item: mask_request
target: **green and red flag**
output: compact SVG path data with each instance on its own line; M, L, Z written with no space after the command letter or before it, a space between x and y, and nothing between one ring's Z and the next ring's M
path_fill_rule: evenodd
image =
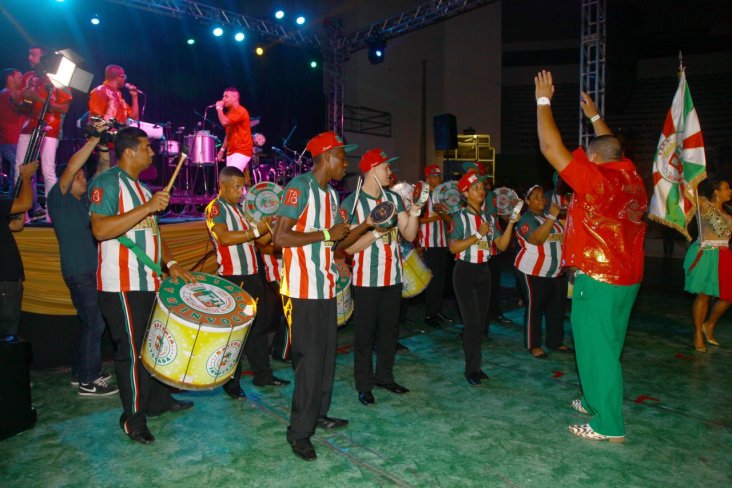
M685 77L685 73L682 68L679 84L666 118L653 163L653 179L654 189L649 208L649 218L664 225L674 228L683 234L687 239L691 240L687 230L687 225L695 213L694 192L698 184L706 178L706 162L703 139L699 121Z

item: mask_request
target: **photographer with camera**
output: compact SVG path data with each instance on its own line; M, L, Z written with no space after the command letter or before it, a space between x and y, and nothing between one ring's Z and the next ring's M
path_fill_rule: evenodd
M89 220L89 200L87 194L87 178L83 167L106 130L105 123L98 122L90 127L93 131L84 146L72 156L68 163L59 167L61 173L58 181L50 190L47 201L48 212L52 219L59 245L62 275L69 290L81 324L72 370L72 386L77 386L79 395L96 397L115 394L118 390L106 382L112 377L101 373L101 338L105 328L105 322L100 309L96 293L97 247L96 242L91 232Z
M92 90L89 97L89 110L90 120L96 117L106 121L113 121L120 125L126 125L128 118L139 119L139 107L138 100L139 92L136 86L126 83L127 76L123 67L116 65L108 65L105 69L105 79L103 83ZM97 169L97 175L110 167L110 153L111 145L102 140L97 148L99 153ZM130 106L124 99L120 89L124 87L128 89L132 102Z

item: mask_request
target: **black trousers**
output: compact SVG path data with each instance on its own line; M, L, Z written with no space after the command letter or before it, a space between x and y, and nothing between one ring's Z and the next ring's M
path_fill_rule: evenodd
M399 330L399 312L401 301L402 284L389 286L373 287L353 286L355 304L354 315L355 330L354 335L354 378L357 391L371 391L375 384L386 384L394 382L393 374ZM375 373L373 367L373 354L374 344L377 345L377 358Z
M287 431L287 439L291 442L312 436L315 430L317 418L327 415L330 405L334 380L337 327L337 304L335 299L300 299L283 296L283 309L291 330L292 348L292 357L295 380L291 411L290 424Z
M441 248L425 248L423 257L426 264L432 272L432 278L425 291L426 313L426 317L432 317L441 311L443 298L448 260L448 249L443 247Z
M114 360L119 391L126 420L124 427L126 433L134 432L145 426L147 415L159 415L168 410L173 402L169 389L150 375L143 365L141 358L144 338L156 297L155 292L132 291L128 292L98 292L101 309L109 328L111 338L116 348Z
M476 373L480 373L482 356L481 347L489 316L489 311L491 287L491 274L488 262L478 264L457 260L453 272L453 285L464 324L463 337L463 346L465 358L465 375Z
M269 359L268 325L266 318L265 303L262 299L264 290L261 277L257 274L243 275L224 276L222 277L241 287L257 302L257 313L248 333L244 351L253 373L253 383L258 384L266 384L272 381L272 371ZM239 381L242 368L240 361L232 381Z
M527 298L524 316L524 340L527 348L532 349L541 347L542 337L542 322L546 317L546 346L551 349L555 349L562 345L564 340L564 319L566 310L568 281L565 274L554 278L529 275L519 271L521 277L519 281Z
M282 299L279 290L279 283L276 281L266 282L265 289L265 297L267 305L268 315L268 321L267 319L269 333L272 338L270 349L273 357L284 360L290 359L290 353L289 330L285 320L282 305Z

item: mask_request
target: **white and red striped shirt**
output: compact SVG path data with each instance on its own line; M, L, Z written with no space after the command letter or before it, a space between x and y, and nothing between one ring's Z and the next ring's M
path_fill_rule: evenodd
M225 224L229 231L244 231L249 230L250 226L245 219L240 204L231 204L220 198L216 198L210 202L205 211L207 227L214 241L217 255L217 262L219 266L217 272L221 276L244 275L250 275L258 272L254 240L228 246L221 245L216 238L212 228L217 224Z
M335 283L337 278L333 264L334 253L330 242L319 241L305 246L283 248L283 269L280 290L283 296L301 299L331 299L335 297ZM291 230L304 233L325 230L344 221L338 208L338 196L334 189L329 186L322 188L309 171L296 177L287 185L282 202L277 211L277 215L291 218L296 221Z
M262 252L261 254L264 267L265 275L267 283L276 281L279 282L281 278L282 262L282 258L281 253L276 254L278 255L269 254Z
M515 230L521 248L516 257L514 265L520 271L531 276L554 277L560 275L563 270L562 263L562 246L564 234L564 227L556 220L545 242L539 246L528 242L528 237L546 221L546 216L527 211L516 225Z
M496 255L497 251L493 241L498 234L495 223L494 217L483 210L482 215L473 214L464 209L462 209L453 216L453 230L451 234L451 239L465 239L477 233L481 223L485 221L490 225L490 229L486 235L475 243L459 253L455 255L455 258L470 263L483 263L488 261L492 255Z
M442 218L441 218L433 222L427 223L420 223L418 238L419 245L424 248L434 248L447 247L446 225ZM430 217L436 214L433 209L432 197L431 195L424 207L422 217Z
M144 291L157 291L160 285L160 276L139 260L135 254L116 239L109 239L98 243L97 290L109 292ZM102 173L91 181L89 186L90 212L107 216L121 215L148 202L152 195L146 186L123 171L118 165ZM160 264L162 259L162 245L156 214L149 215L123 235L131 240L155 263Z

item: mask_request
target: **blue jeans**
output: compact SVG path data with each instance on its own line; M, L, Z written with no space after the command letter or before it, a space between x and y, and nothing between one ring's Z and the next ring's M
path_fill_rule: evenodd
M101 374L101 340L105 327L105 322L98 301L96 272L87 272L64 278L70 291L73 303L77 311L81 324L72 374L77 373L81 383L88 383L98 378Z
M9 195L13 193L16 178L15 171L15 164L17 144L0 144L0 192L5 193ZM4 171L7 166L7 172Z
M7 336L17 336L21 311L21 303L23 291L23 283L19 280L14 281L0 281L0 338ZM7 225L5 222L1 224Z

